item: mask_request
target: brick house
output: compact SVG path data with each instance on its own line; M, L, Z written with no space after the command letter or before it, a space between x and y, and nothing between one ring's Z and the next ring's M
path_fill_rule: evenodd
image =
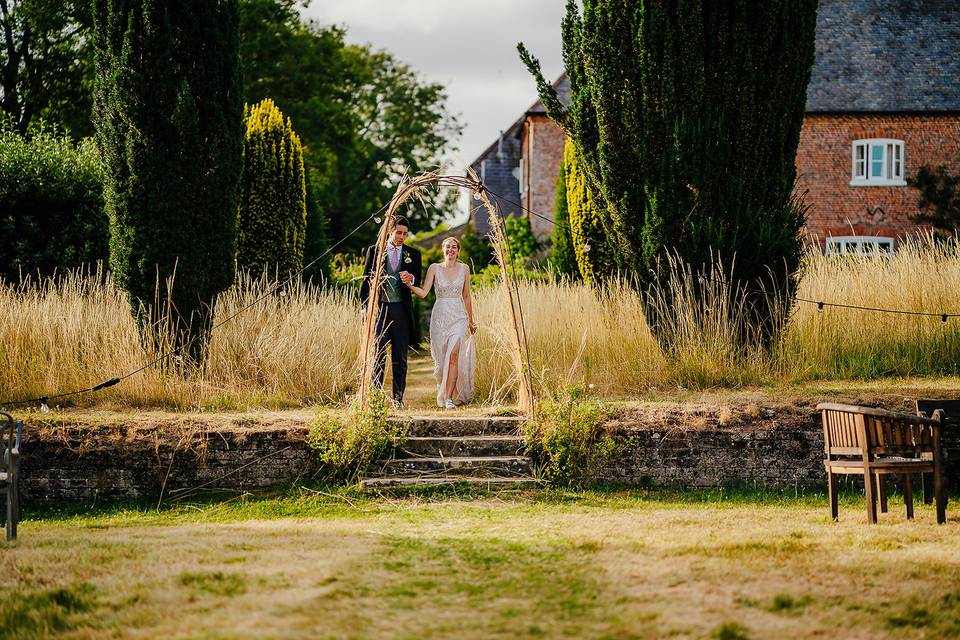
M892 251L897 237L918 230L910 218L917 213L918 192L905 183L922 165L946 166L951 173L960 174L960 0L821 0L816 33L816 56L808 90L806 111L797 154L797 189L809 206L807 226L810 241L826 246L828 252ZM490 188L536 212L552 215L564 135L547 117L539 100L500 136L502 140L480 155L472 165L479 174L492 168L499 181ZM552 231L552 223L533 217L530 224L541 239ZM486 232L485 212L474 207L470 217L478 231ZM562 101L569 97L569 84L564 74L555 85ZM514 212L518 207L500 203L505 213ZM490 155L495 148L501 152L493 163Z

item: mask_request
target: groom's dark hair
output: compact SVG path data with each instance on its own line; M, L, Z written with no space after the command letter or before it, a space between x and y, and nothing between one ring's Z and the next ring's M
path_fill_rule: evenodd
M399 216L394 216L392 224L390 228L392 229L398 226L403 226L407 227L408 231L410 230L410 225L408 221L405 217Z

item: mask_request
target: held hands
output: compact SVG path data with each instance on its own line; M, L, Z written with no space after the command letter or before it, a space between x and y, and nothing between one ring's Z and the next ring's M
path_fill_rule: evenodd
M469 329L470 335L475 335L478 329L478 326L476 322L470 321L469 324Z
M406 271L401 271L399 274L402 283L408 286L408 287L412 285L413 281L413 275Z

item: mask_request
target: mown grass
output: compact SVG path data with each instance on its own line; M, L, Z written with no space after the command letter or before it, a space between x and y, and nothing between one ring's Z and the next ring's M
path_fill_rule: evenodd
M212 500L157 510L131 505L106 505L89 512L73 509L28 513L17 547L0 549L0 569L13 580L0 586L2 619L31 620L30 633L11 637L110 637L299 638L316 637L585 638L946 637L960 632L960 522L954 514L944 526L936 526L932 507L918 506L916 521L906 522L897 496L878 526L866 526L861 494L851 491L842 495L840 523L831 522L823 494L744 489L703 491L590 489L489 494L457 488L376 497L330 487L300 487L269 495Z

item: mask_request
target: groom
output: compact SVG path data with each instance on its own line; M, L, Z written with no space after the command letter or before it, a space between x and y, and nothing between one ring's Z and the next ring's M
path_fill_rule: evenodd
M418 283L421 278L421 254L417 249L403 245L409 232L409 224L405 218L394 216L388 238L384 267L384 277L380 293L376 329L376 358L373 373L373 383L382 390L383 385L387 342L390 346L392 369L392 394L395 402L402 406L406 380L408 351L411 345L419 344L419 327L414 317L411 290L404 285L409 282ZM367 248L360 294L362 310L368 312L367 305L370 295L370 282L375 270L376 245Z

